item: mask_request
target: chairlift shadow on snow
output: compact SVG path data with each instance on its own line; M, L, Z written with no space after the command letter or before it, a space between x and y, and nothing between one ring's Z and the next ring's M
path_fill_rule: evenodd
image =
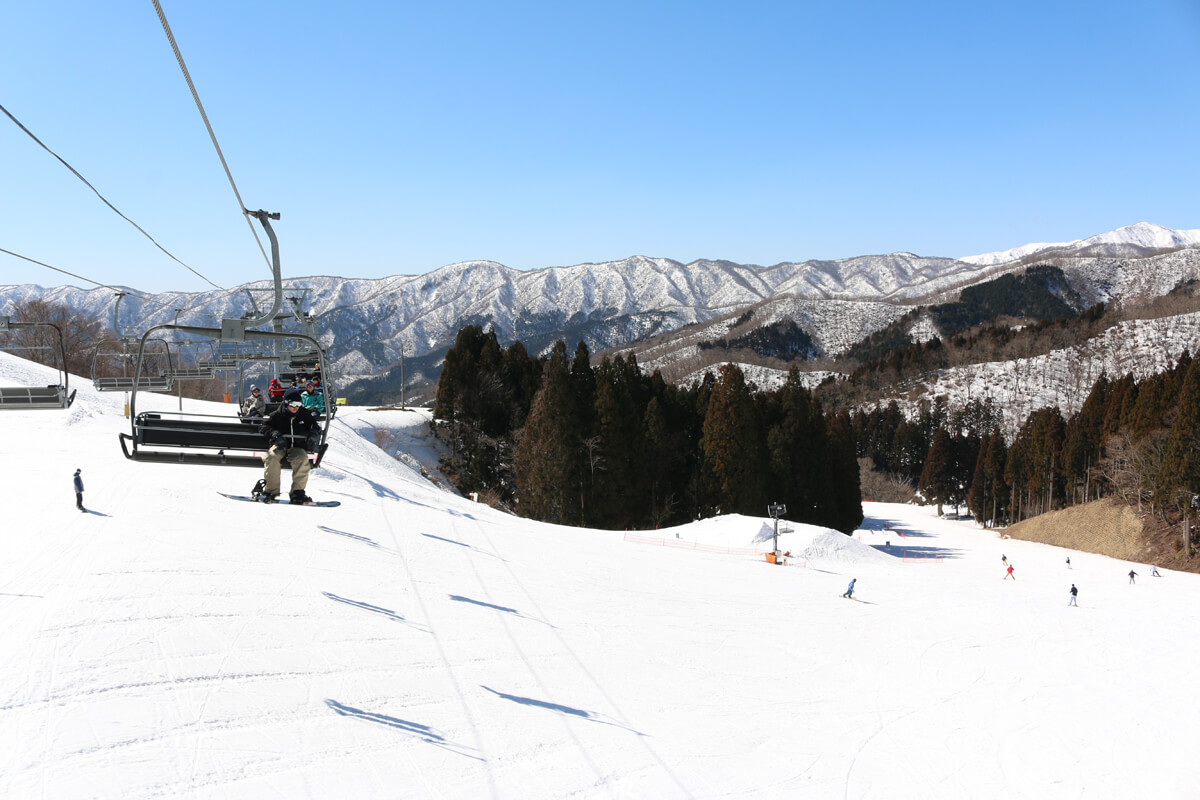
M505 559L498 554L479 549L473 545L433 534L425 533L421 533L420 535L427 538L459 546L467 549L479 555L497 559L503 563L508 563Z
M435 535L426 533L422 533L421 536L432 539L456 545L470 549L474 549L469 545L458 541Z
M322 592L323 596L335 601L363 610L377 614L391 620L419 627L409 621L404 617L393 610L373 605L368 603L339 596L329 592Z
M621 728L641 736L645 734L618 722L603 719L596 713L556 703L534 699L529 697L513 695L498 691L480 683L480 687L494 694L503 699L526 706L541 708L559 713L577 717L590 721Z
M331 699L326 699L325 704L332 710L339 715L368 721L415 735L424 741L475 760L483 760L480 756L466 752L467 748L449 741L432 727L399 718L355 708Z
M477 600L459 595L451 594L447 596L454 601L475 605L501 612L508 613L522 619L543 624L553 629L557 630L556 626L546 621L527 616L518 610L513 608L502 606L488 602Z
M384 550L389 552L393 552L376 541L368 537L339 530L323 525L318 525L318 530L336 535L343 536L362 543L374 548Z
M106 518L112 518L112 516L92 509L85 509L84 513Z

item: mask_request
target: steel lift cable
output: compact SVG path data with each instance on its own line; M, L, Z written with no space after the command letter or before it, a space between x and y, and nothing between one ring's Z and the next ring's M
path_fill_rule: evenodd
M100 200L119 216L130 224L166 255L214 287L225 291L229 291L215 283L178 258L159 243L147 232L140 226L120 211L108 200L85 178L74 168L60 156L46 145L1 104L0 110L19 128L36 143L61 163L81 181L93 191Z
M243 215L254 237L267 264L270 268L272 263L250 218L251 215L242 199L198 94L160 3L159 0L152 0L158 17L200 114L237 200L239 213Z

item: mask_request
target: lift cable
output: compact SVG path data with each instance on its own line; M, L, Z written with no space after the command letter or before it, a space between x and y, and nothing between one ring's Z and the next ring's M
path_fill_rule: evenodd
M159 0L153 0L153 5L185 79L237 200L239 213L243 215L267 264L270 268L272 263L253 225L216 137L167 20Z
M130 219L109 202L91 183L59 155L52 150L18 120L1 104L0 110L18 127L35 142L61 163L95 193L97 197L119 216L128 222L164 253L169 257L214 287L227 292L226 288L216 284L168 251L141 227Z
M28 262L94 285L99 288L110 289L118 293L123 293L146 302L174 310L181 313L189 309L181 309L177 307L131 291L99 282L53 266L0 247L0 252Z

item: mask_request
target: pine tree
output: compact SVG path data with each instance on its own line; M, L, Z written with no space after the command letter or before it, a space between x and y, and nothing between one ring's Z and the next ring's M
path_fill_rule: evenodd
M574 524L579 518L580 501L577 478L580 468L578 433L571 425L570 410L574 399L567 366L564 343L560 341L554 347L542 371L541 385L532 403L527 422L520 436L516 449L514 469L519 515L563 524Z
M1175 502L1181 510L1183 521L1183 546L1185 554L1190 551L1190 523L1194 503L1200 492L1200 361L1191 361L1187 368L1180 392L1178 413L1168 441L1163 463L1161 483L1165 497Z
M934 435L930 449L925 459L923 469L917 486L927 500L936 503L938 516L943 516L943 504L949 502L952 495L953 465L953 444L951 438L944 428L939 427Z
M708 398L701 443L705 472L709 481L710 501L723 513L761 514L766 506L766 472L754 402L741 370L734 364L724 364Z
M631 370L624 357L618 356L610 361L606 356L596 373L594 411L598 452L604 463L603 472L590 476L594 490L595 506L592 515L602 527L621 528L639 525L648 517L649 503L644 474L645 436L642 426L643 414L636 400L640 376L635 361Z

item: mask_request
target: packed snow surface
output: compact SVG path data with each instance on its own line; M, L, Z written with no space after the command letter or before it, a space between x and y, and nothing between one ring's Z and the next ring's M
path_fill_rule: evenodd
M1200 782L1197 664L1200 578L1078 552L1012 540L918 507L867 503L864 526L852 536L781 522L780 549L791 553L786 566L770 566L760 554L774 542L772 519L729 516L658 531L573 530L514 518L454 494L439 480L425 412L343 408L332 427L330 451L307 487L316 498L341 500L339 509L249 505L222 499L216 491L246 492L259 474L253 469L134 463L121 455L123 395L99 394L75 377L79 397L68 411L4 411L6 512L0 564L0 796L7 798L615 798L1195 798ZM55 374L0 354L0 385L47 385ZM82 468L88 514L76 511L70 477ZM176 408L178 399L138 397L138 408ZM1016 580L1003 580L1002 554L1015 566ZM1079 587L1079 608L1066 606L1071 583ZM184 400L185 409L231 409ZM857 577L855 599L840 596Z

